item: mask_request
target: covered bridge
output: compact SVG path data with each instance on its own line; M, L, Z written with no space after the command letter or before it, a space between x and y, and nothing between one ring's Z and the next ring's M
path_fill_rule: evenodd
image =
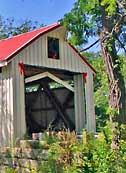
M50 128L54 130L59 130L65 127L79 132L84 128L91 131L95 131L96 124L95 121L95 116L93 96L93 75L95 74L95 70L79 52L71 45L66 40L66 29L58 23L43 27L42 28L6 39L0 41L0 146L4 146L12 144L14 139L23 137L26 133L30 135L34 132L42 132L47 129Z

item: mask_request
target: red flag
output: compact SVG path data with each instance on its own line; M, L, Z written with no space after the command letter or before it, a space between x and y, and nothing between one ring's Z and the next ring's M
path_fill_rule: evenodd
M25 66L23 62L19 62L20 74L23 75L25 74Z
M84 81L86 84L87 80L87 72L84 72L83 75Z

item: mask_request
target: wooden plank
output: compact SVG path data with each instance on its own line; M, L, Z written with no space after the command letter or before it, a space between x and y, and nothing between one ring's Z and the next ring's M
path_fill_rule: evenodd
M31 112L35 112L46 111L50 111L54 110L54 107L46 107L44 108L35 108L31 109ZM70 105L72 106L68 106L66 107L65 105L65 111L66 109L70 109L74 108L74 105ZM63 107L64 107L64 106L63 105Z
M29 83L43 78L48 77L55 81L56 82L63 85L63 86L67 88L73 92L74 92L74 88L65 81L64 81L52 74L48 72L43 72L45 73L42 73L35 75L31 77L29 77L25 79L25 83Z
M70 91L67 96L62 106L63 110L66 111L66 109L70 108L74 108L74 104L73 106L69 106L68 107L69 103L73 97L74 96L73 92ZM58 114L59 116L58 112L55 118L51 123L53 125L55 125L59 119L59 118ZM69 118L69 122L71 122L72 126L70 127L74 128L72 130L76 129L75 128L75 126ZM68 116L68 115L67 114L67 116Z
M61 84L65 87L72 91L73 92L74 92L74 88L66 82L60 79L54 75L50 73L48 73L48 77L60 84Z
M82 129L86 127L86 122L85 124L86 120L85 107L84 91L84 87L83 74L77 74L79 75L74 75L74 79L75 93L74 91L75 95L74 99L75 105L75 120L76 130L79 134L82 130Z
M95 113L94 102L94 98L93 83L93 74L89 71L88 70L87 81L85 84L85 90L86 104L86 108L87 122L86 127L88 131L96 132L96 120Z
M72 78L74 74L73 72L68 71L61 69L56 69L44 67L36 66L32 66L27 64L27 66L25 63L25 75L26 79L28 77L30 77L37 74L46 72L47 71L52 74L54 74L58 77L60 78L60 77L65 80L72 80Z
M23 136L21 135L26 133L26 122L25 107L25 86L24 79L24 75L22 75L20 74L19 78L20 92L20 114L21 112L20 118L20 122L19 122L21 125L20 134L21 138Z
M38 80L43 78L48 77L48 72L43 72L45 73L42 73L35 75L31 77L29 77L25 79L25 83L30 83L30 82Z
M35 128L38 126L38 129L42 129L42 126L40 125L36 122L35 121L32 115L32 110L31 110L34 104L38 98L39 94L41 90L42 86L40 85L38 88L36 95L32 101L31 103L30 101L29 108L27 105L26 110L26 124L28 132L28 133L37 132Z
M27 128L27 132L30 134L34 132L40 132L43 128L42 124L38 124L37 121L35 121L34 117L32 115L31 109L27 109L26 112L27 113L26 120Z
M73 129L72 124L69 123L71 123L68 119L68 117L66 113L62 107L62 106L53 92L51 91L46 83L41 83L42 86L44 90L50 101L55 108L58 114L58 116L59 114L64 123L67 129L68 127L70 130Z

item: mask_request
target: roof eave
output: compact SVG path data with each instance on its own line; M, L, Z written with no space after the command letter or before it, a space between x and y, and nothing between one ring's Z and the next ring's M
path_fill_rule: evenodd
M0 61L0 67L2 67L7 66L8 62L6 61Z

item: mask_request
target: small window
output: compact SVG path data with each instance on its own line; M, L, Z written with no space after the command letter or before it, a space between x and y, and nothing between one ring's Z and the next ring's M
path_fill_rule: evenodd
M48 58L57 59L59 59L59 39L50 37L48 37Z

